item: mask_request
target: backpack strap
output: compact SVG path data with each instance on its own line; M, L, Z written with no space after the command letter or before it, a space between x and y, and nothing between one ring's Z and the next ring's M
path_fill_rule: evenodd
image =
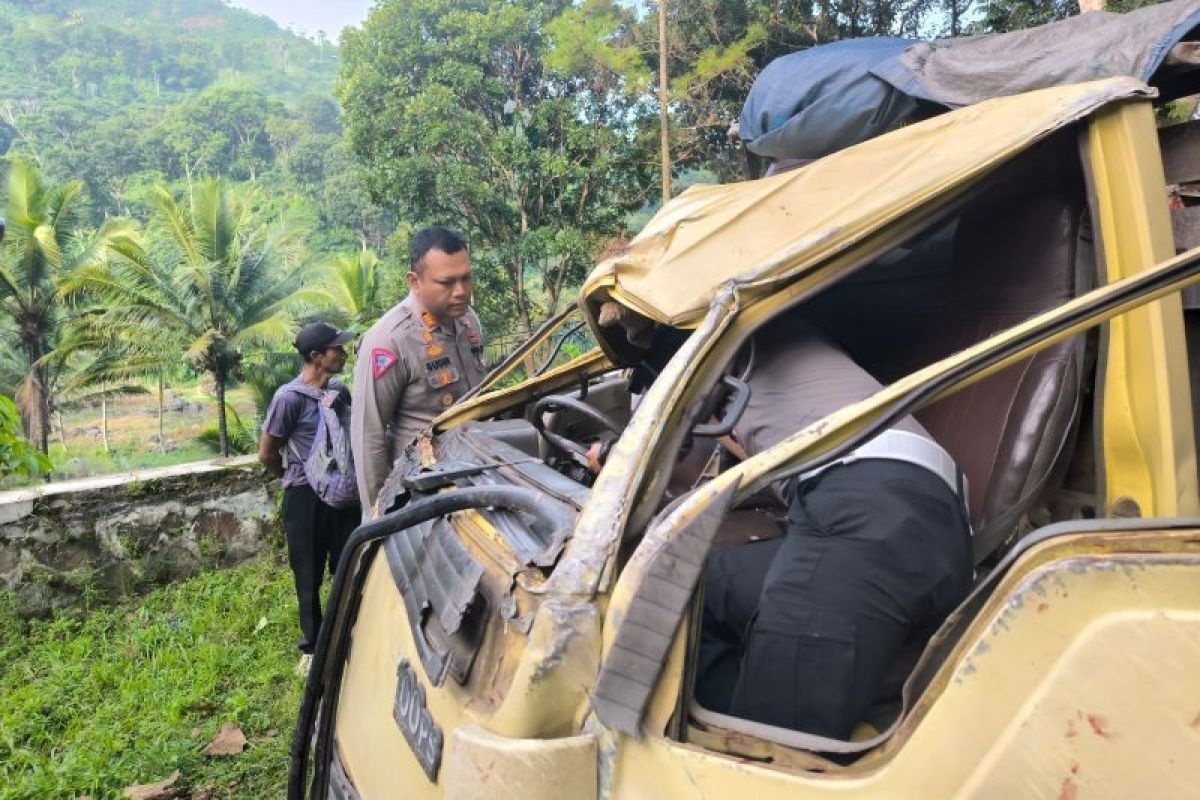
M281 389L298 394L318 401L320 401L325 393L321 390L301 382L290 382L281 387Z

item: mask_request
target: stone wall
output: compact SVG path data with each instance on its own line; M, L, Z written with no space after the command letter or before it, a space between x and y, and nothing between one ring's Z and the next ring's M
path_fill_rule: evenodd
M13 593L20 613L29 616L45 614L58 607L76 604L85 592L115 600L154 585L189 577L207 568L237 564L281 543L276 483L271 483L252 457L198 463L128 474L49 484L31 489L0 492L0 590Z

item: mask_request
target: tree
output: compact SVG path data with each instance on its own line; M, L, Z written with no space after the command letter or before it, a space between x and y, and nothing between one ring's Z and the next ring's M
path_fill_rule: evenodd
M88 232L83 225L86 214L83 184L78 180L59 185L48 184L37 169L21 161L11 164L8 177L7 217L9 236L0 263L0 307L12 322L26 371L15 392L26 436L42 451L46 453L57 371L46 361L61 336L65 310L59 291L60 283L73 272L102 262L110 245L131 233L128 222L109 220L96 232Z
M365 184L364 176L343 141L336 141L321 152L320 181L312 184L312 194L316 196L318 212L325 231L344 231L352 236L361 250L383 248L388 237L395 229L396 215L387 212L375 203Z
M155 193L156 210L150 235L144 244L128 238L114 245L114 255L106 261L75 272L64 290L88 303L87 315L93 330L106 331L113 341L125 342L130 354L156 353L162 342L178 342L191 364L212 377L217 403L220 454L229 455L226 389L231 381L240 378L243 356L248 347L285 347L295 328L293 312L307 304L323 303L325 294L312 284L311 271L298 260L302 245L298 230L284 223L270 224L253 216L246 199L219 180L207 180L196 185L189 201L181 201L161 186Z
M163 139L173 154L180 169L190 177L198 172L224 174L255 180L257 176L273 158L272 137L268 130L268 120L282 113L281 103L252 88L238 84L221 83L211 86L173 109L165 122ZM277 131L273 141L288 146L290 134L281 128Z
M384 0L375 6L361 30L347 29L342 38L343 73L338 88L348 140L363 167L373 199L414 227L433 222L461 227L470 235L478 263L495 263L522 333L529 333L564 257L555 248L559 233L570 231L596 238L620 234L624 215L641 204L652 189L653 151L647 151L641 123L648 111L631 97L604 92L590 71L552 70L545 62L550 47L545 27L571 4L546 0L517 4L496 0Z
M984 32L1005 32L1033 27L1064 19L1079 13L1079 0L993 0L986 5L980 25ZM1114 8L1110 10L1121 10Z
M690 168L711 171L721 180L736 180L744 177L738 151L728 143L727 131L737 116L754 79L769 62L782 55L849 37L890 35L921 36L930 25L946 18L952 23L971 6L969 0L689 0L667 3L667 70L669 77L670 147L675 175ZM657 10L656 4L625 4L612 0L588 0L564 12L549 28L555 45L549 60L561 69L609 76L613 86L640 98L652 108L658 105L651 79L659 70L658 13L635 14L634 9Z

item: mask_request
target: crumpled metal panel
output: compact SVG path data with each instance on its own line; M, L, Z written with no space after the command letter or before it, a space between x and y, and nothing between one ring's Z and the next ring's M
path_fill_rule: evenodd
M654 525L626 568L621 582L635 587L603 662L592 699L592 705L598 717L608 727L633 736L640 736L640 721L659 677L683 614L702 573L707 555L736 487L730 486L698 515L680 527L672 526L670 515L659 525ZM627 584L625 576L633 576Z
M760 180L715 186L694 186L667 204L619 254L596 267L581 290L581 304L592 319L593 329L603 334L595 320L600 299L609 296L655 321L678 326L695 326L725 283L735 283L743 300L808 270L922 205L974 180L1038 140L1117 101L1150 96L1151 89L1130 77L1053 88L981 103L908 126L826 157L800 169Z
M529 485L545 493L547 503L559 503L566 509L577 510L586 502L590 492L586 487L569 479L515 447L487 435L484 423L447 431L435 440L439 459L489 464L494 467L456 481L461 485ZM501 510L492 510L487 513L487 518L509 545L518 561L526 565L548 567L555 563L571 531L569 526L552 530L542 528L531 518L516 512Z
M469 608L477 596L484 569L463 547L446 521L439 519L392 535L384 544L384 551L394 580L404 599L405 610L420 652L419 656L427 675L436 685L441 683L452 654L432 646L424 632L427 616L432 613L448 636L457 632Z

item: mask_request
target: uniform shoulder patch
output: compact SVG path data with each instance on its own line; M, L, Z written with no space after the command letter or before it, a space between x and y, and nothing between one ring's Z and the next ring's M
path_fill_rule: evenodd
M371 352L371 361L374 379L378 380L397 364L399 360L398 356L387 349L383 348L373 348Z

